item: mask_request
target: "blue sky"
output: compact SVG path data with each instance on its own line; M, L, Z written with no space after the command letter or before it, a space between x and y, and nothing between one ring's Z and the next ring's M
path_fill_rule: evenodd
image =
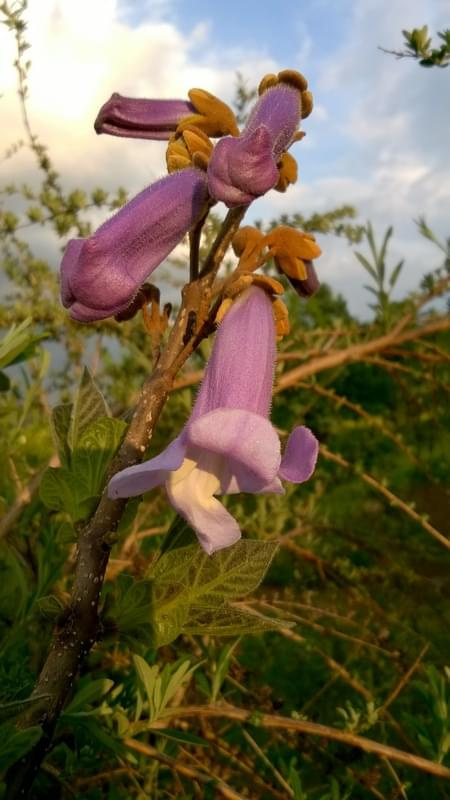
M163 19L173 22L177 27L191 29L200 23L208 26L210 39L214 46L229 48L234 41L239 48L262 51L280 61L292 63L303 46L302 41L306 31L313 36L315 46L323 50L335 47L337 42L345 40L347 30L346 19L352 7L351 0L342 0L334 3L324 0L301 2L290 0L281 4L275 0L244 0L219 3L208 0L174 0L170 3L130 2L125 1L120 4L120 12L131 25L137 26L152 18Z
M398 61L378 50L378 44L392 49L402 46L401 30L428 23L431 33L450 25L449 0L318 0L275 2L231 0L221 3L202 0L46 0L29 0L29 27L31 43L30 112L34 128L48 144L66 185L103 185L111 189L121 183L133 194L163 173L164 148L159 143L139 142L95 136L91 125L100 105L114 91L133 96L183 97L191 86L201 86L231 102L236 70L240 70L251 85L256 85L263 73L289 67L301 70L308 79L315 98L315 111L303 124L307 135L293 150L299 162L300 182L284 196L273 192L254 203L248 218L270 218L280 213L324 211L346 203L357 206L362 223L370 217L379 236L393 223L392 263L406 256L406 265L399 284L399 295L416 287L421 275L438 264L438 253L417 235L413 220L423 213L440 236L449 235L450 175L448 132L450 128L450 70L425 70L409 59ZM317 265L323 278L346 296L354 313L366 316L368 297L362 286L366 279L350 249L345 243L327 236L320 243L324 253ZM0 106L3 122L0 137L1 150L22 135L11 66L13 50L4 30L0 30ZM0 182L31 179L32 164L24 152L0 165ZM32 232L33 242L42 255L58 261L59 252L55 242L41 229Z

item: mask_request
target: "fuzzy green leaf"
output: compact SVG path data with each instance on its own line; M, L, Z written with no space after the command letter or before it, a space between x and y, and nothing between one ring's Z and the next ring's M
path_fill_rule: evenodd
M191 606L188 616L183 626L183 632L200 635L206 634L220 636L234 636L271 630L276 630L282 627L291 627L286 621L268 617L235 607L227 603L220 606L207 607L201 606Z
M72 455L71 471L76 481L85 486L85 497L99 496L103 488L107 470L111 460L121 440L127 424L120 420L109 417L103 417L88 425L80 435Z
M209 556L196 544L166 552L157 562L152 574L156 584L161 583L180 584L183 588L184 600L191 604L198 604L210 606L223 603L224 599L243 597L255 590L262 580L278 548L278 543L243 539L234 545Z
M273 629L278 623L229 607L226 602L244 597L255 590L262 581L278 547L277 543L243 539L234 545L209 556L201 549L192 532L184 521L176 520L171 529L165 543L166 548L151 571L151 576L154 582L156 646L161 646L172 641L182 632L212 632L216 634L235 635L248 631Z
M103 396L93 380L87 368L85 366L80 382L73 405L71 420L67 440L70 448L74 449L77 444L80 437L90 424L102 417L109 417L110 413Z
M56 468L48 468L45 472L42 478L39 491L41 499L45 506L53 510L60 511L67 511L72 518L76 517L77 502L76 493L76 488L73 483L72 475L69 469L62 467Z
M68 436L71 420L73 405L71 402L70 404L61 404L56 406L52 409L51 420L51 427L53 436L61 462L65 466L70 466L70 449L68 443Z
M155 618L154 622L155 628L155 646L161 647L175 640L181 632L184 623L188 613L188 607L185 603L181 602L177 605L173 605L169 608L164 609L157 606L155 613Z
M132 579L126 580L130 576L120 576L122 586L119 586L119 595L108 615L112 617L121 641L125 642L134 649L154 647L155 642L155 628L153 594L153 583L149 580L136 581Z

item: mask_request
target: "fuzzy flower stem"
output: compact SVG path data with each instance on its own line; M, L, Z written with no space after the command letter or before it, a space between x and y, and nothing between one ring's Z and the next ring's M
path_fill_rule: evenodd
M248 205L244 205L229 210L225 218L214 242L200 272L200 278L210 273L216 274L226 252L245 215Z

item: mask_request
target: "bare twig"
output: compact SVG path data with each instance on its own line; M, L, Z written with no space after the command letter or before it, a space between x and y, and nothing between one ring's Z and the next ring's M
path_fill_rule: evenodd
M210 773L203 772L192 766L170 757L151 746L131 738L125 738L124 743L128 748L154 759L167 766L172 770L192 780L195 780L204 785L208 785L214 788L220 795L228 800L244 800L244 798L236 792L226 782Z
M429 648L428 642L423 648L411 666L403 676L379 709L379 713L384 713L395 699L397 698L400 693L409 681L414 673L420 665L425 655Z
M252 723L267 729L283 729L314 736L318 736L334 741L338 741L361 750L367 753L371 753L445 779L450 780L450 769L442 765L424 758L349 732L305 720L298 720L276 715L272 715L252 710L243 709L227 704L205 705L197 705L170 709L167 713L172 719L209 717L214 718L231 719L241 723Z
M328 389L315 382L298 382L299 386L326 398L334 402L338 408L343 406L352 411L363 419L371 426L377 429L387 438L391 439L396 445L413 463L417 464L418 460L416 456L404 442L401 436L390 430L382 420L367 412L360 404L354 403L344 396L339 394L333 389Z
M385 486L370 475L364 472L358 470L356 474L366 483L387 499L391 505L400 508L403 512L417 523L445 548L450 549L450 540L435 528L404 501L392 492ZM333 453L324 445L321 444L320 451L325 458L353 471L355 471L351 464L339 454Z
M393 345L415 340L430 335L450 329L450 318L441 318L432 322L427 325L419 326L402 334L396 335L392 332L367 342L353 345L346 349L337 351L299 366L282 374L279 378L274 392L278 393L291 386L296 385L298 381L327 369L343 365L353 361L363 360L367 356L385 350Z
M239 206L235 208L230 209L213 244L200 272L200 277L203 277L211 272L216 273L231 242L247 210L248 206Z
M273 774L280 785L282 786L289 797L295 797L294 792L279 771L262 750L250 734L244 729L242 732L244 737L254 751Z

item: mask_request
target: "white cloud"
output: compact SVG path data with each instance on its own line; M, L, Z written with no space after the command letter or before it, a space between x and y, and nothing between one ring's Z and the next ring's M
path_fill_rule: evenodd
M315 113L306 122L307 138L294 148L300 164L301 182L284 195L273 193L255 203L248 218L272 217L283 212L327 210L346 203L357 205L362 220L372 218L380 234L392 221L396 230L392 258L406 254L410 265L399 287L412 288L429 265L429 244L420 241L411 220L423 212L440 234L447 235L450 169L446 165L450 111L443 99L448 91L447 70L424 70L410 60L398 62L377 50L377 45L399 47L402 29L429 23L431 31L445 27L445 0L364 0L364 4L355 1L348 19L346 38L325 54L316 53L320 37L300 23L296 23L303 49L298 58L308 76L307 60L310 53L317 105ZM171 20L172 0L160 0L143 23L145 7L140 5L140 19L133 19L135 5L129 0L30 0L28 37L32 44L29 113L33 129L47 145L66 186L115 188L121 183L133 194L164 173L164 144L95 135L92 124L99 108L114 90L130 96L181 97L193 86L201 86L231 101L237 68L256 83L260 75L281 68L266 50L248 51L236 40L226 47L217 48L208 25L202 23L190 30L179 29ZM0 28L0 100L0 152L23 135L17 99L13 36ZM319 264L324 278L350 295L352 308L361 310L361 272L347 244L326 239L321 242L325 253ZM0 183L32 181L37 172L30 154L23 149L16 157L0 163ZM32 240L57 262L59 245L37 231Z

